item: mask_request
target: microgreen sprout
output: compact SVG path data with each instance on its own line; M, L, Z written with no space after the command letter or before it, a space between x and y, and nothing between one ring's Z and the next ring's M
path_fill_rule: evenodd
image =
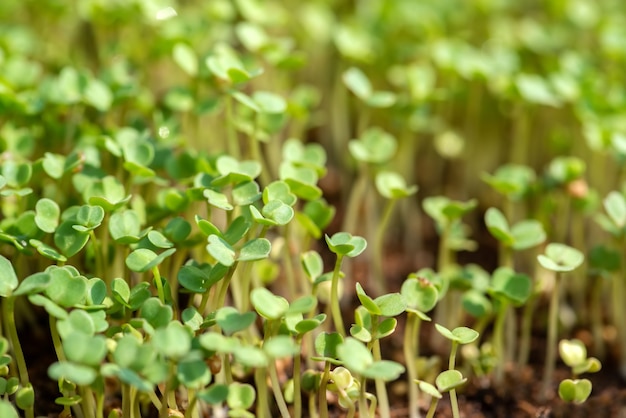
M448 366L448 370L439 375L438 380L441 380L438 384L442 391L449 391L453 417L456 418L460 417L456 393L456 388L466 381L462 374L455 369L456 355L459 344L468 344L476 340L480 334L474 330L467 327L458 327L450 330L436 323L435 325L436 330L447 339L452 342Z
M560 382L558 390L559 397L563 400L573 402L579 404L585 402L592 390L592 383L587 379L578 379L578 375L585 373L593 373L598 372L601 368L601 363L597 358L591 357L587 358L587 351L585 346L580 340L574 339L572 340L561 340L559 343L559 353L562 359L572 370L573 379L566 379Z
M556 346L558 334L558 313L560 297L560 280L562 272L568 272L573 270L580 266L584 260L584 255L579 251L566 245L558 243L551 243L546 246L545 253L538 256L538 261L542 267L555 273L554 278L554 285L551 291L549 312L547 352L542 384L543 396L547 397L551 387L556 358Z

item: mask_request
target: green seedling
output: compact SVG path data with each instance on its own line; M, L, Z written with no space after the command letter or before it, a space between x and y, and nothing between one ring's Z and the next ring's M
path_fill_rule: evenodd
M626 245L626 199L622 193L615 191L611 191L602 202L607 215L601 213L597 214L595 219L600 226L614 237L623 249ZM626 341L626 334L621 327L626 325L626 316L621 308L621 301L626 295L626 287L620 278L615 277L613 281L613 295L612 302L614 322L618 328L618 336L620 340L620 373L626 376L626 348L623 346Z
M561 340L559 343L559 353L562 359L572 370L573 379L564 379L559 385L558 392L559 396L562 400L579 404L584 403L590 394L592 389L592 383L587 379L577 379L578 375L585 373L595 373L601 369L601 363L597 358L591 357L587 357L587 351L585 346L580 340L575 339L571 340Z
M360 377L359 412L365 416L371 416L375 407L375 403L371 409L367 409L365 383L367 378L371 379L380 380L384 382L397 379L405 370L404 366L398 363L387 360L376 360L372 354L363 343L354 338L349 337L337 347L337 354L343 365L349 370Z
M328 418L327 392L326 393L331 371L331 366L342 364L338 357L338 348L344 341L344 336L336 332L332 333L321 332L315 339L315 351L317 355L312 357L312 360L324 362L324 370L320 379L318 394L318 407L320 418Z
M426 418L433 418L435 413L438 402L443 396L442 393L450 392L463 385L467 380L458 370L447 370L440 373L435 380L435 386L427 382L420 380L414 380L421 391L431 396L431 400L428 412L427 413Z
M362 203L368 194L372 179L372 170L376 167L389 162L396 152L397 148L397 139L389 133L379 128L369 128L362 132L359 138L349 141L348 146L350 154L359 164L358 177L348 200L347 211L343 226L344 231L354 231L358 223L358 216ZM368 226L374 221L366 218ZM370 219L373 215L370 210L368 211Z
M331 285L330 304L331 312L335 328L341 335L346 335L339 303L340 297L338 288L342 262L344 257L356 257L365 250L367 243L365 239L358 236L354 236L345 232L339 232L330 237L326 235L325 239L330 250L336 254L336 260L333 272Z
M516 251L528 249L536 246L542 243L546 238L546 234L541 223L535 220L525 220L510 226L504 215L496 208L489 208L485 214L485 222L490 233L499 241L500 247L500 267L506 267L513 268L512 250Z
M374 299L370 298L365 292L358 282L355 289L361 305L356 311L355 316L355 324L351 327L350 334L359 341L366 343L371 352L375 361L381 361L382 357L380 343L381 339L393 333L397 325L397 321L394 317L402 313L406 310L407 305L403 295L399 293L386 294ZM390 417L390 409L385 384L385 380L381 378L374 378L375 382L380 414L383 417ZM380 317L386 317L384 320Z
M451 278L455 275L456 265L455 252L461 250L473 250L476 244L466 238L466 229L461 221L462 217L473 210L477 204L476 199L465 202L455 201L442 196L426 197L422 204L424 210L435 222L439 238L437 261L437 272L445 281L443 287L448 295L452 295L452 293L447 293ZM456 304L453 295L442 299L437 315L436 322L456 325L458 313Z
M418 386L411 384L418 378L417 367L417 359L419 356L419 333L421 322L425 320L430 322L430 318L425 314L434 308L438 300L439 293L436 287L426 278L421 276L417 273L412 273L407 278L402 285L401 292L407 305L406 309L407 315L406 329L404 334L403 347L407 372L407 377L409 384L409 413L411 418L417 418L420 416L418 408Z
M15 359L18 371L20 387L15 393L16 403L19 408L24 411L26 417L30 418L34 417L34 391L30 382L28 371L17 331L15 320L15 297L14 292L19 284L18 278L14 269L9 260L3 256L0 256L0 297L2 297L2 313L4 324L13 348L13 358ZM2 355L6 355L7 344L2 344L5 346ZM5 363L8 357L3 357Z
M531 280L527 275L515 273L512 269L505 267L500 267L493 273L491 285L489 291L497 302L497 311L494 325L493 340L493 345L497 361L495 372L496 373L495 380L498 385L503 381L505 361L513 360L506 355L507 351L504 344L505 338L504 332L505 324L510 305L517 306L521 306L527 301L531 294L532 290L532 284ZM510 346L515 347L516 341L506 341Z
M556 358L556 354L555 350L557 341L558 331L558 312L560 301L560 282L562 273L572 271L581 265L584 260L584 255L579 251L566 245L557 243L551 243L546 246L545 253L537 257L539 264L546 269L554 272L554 286L551 291L549 313L547 351L542 385L544 397L549 393L551 387Z
M591 312L591 325L593 337L593 343L594 351L598 356L602 359L606 349L605 347L603 333L604 326L603 313L603 294L607 279L614 279L614 275L621 269L621 256L619 252L603 245L599 245L592 248L588 255L589 266L588 273L592 281L590 312Z
M447 339L452 342L447 373L439 375L440 382L437 386L450 392L450 398L453 417L458 418L459 414L458 403L456 395L456 388L466 381L459 372L455 370L456 354L459 345L471 343L477 339L479 335L475 330L465 327L458 327L450 330L436 323L435 326L436 330Z
M388 200L380 219L376 229L374 249L374 259L376 260L374 264L375 284L377 289L377 293L382 294L385 292L385 278L382 265L382 260L385 256L384 251L384 238L397 200L414 195L418 189L416 185L408 186L405 180L400 174L390 171L381 171L376 174L375 183L377 189L380 194Z

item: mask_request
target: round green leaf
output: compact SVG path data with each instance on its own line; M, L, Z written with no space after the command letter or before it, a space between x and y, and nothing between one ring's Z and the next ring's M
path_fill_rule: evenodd
M240 313L233 307L222 307L216 313L215 318L217 323L226 335L230 335L236 332L244 330L254 323L257 315L253 312L248 312Z
M180 42L174 46L172 53L174 61L191 77L195 77L198 72L198 59L194 50L188 45L184 43Z
M116 212L111 215L109 222L109 231L113 239L120 244L128 244L137 242L139 240L140 230L140 220L138 214L133 210L129 209L120 212Z
M75 224L74 221L69 221L69 220L61 223L59 227L55 230L54 241L55 245L59 248L64 256L71 257L78 253L85 245L89 239L89 234L85 231L79 231L74 228Z
M63 378L78 385L84 386L89 385L95 381L97 374L95 370L90 367L63 361L65 362L57 362L52 364L48 369L48 374L52 379L57 380Z
M407 305L405 300L403 296L399 293L389 293L391 294L386 294L379 297L374 300L376 304L380 309L381 315L389 317L397 316L406 310Z
M257 106L257 111L261 113L276 114L284 113L287 107L286 101L280 96L273 93L262 91L255 91L252 97Z
M19 282L16 274L11 262L4 256L0 255L0 296L4 297L8 297L12 295L13 291L18 287Z
M35 207L36 216L35 217L35 222L42 231L49 233L53 233L56 229L59 223L60 209L57 203L50 199L44 198L38 200Z
M216 235L210 235L208 238L208 244L206 247L208 252L221 264L225 266L231 266L234 264L236 255L235 251L229 243L220 237Z
M290 190L289 186L283 181L275 181L264 187L262 195L264 204L268 203L275 200L279 200L287 205L292 206L297 202L297 198Z
M206 189L203 193L206 198L211 205L221 209L229 211L235 207L228 202L227 196L219 192L210 189Z
M106 340L102 335L92 336L79 332L71 332L63 341L63 348L68 360L76 363L91 366L98 366L107 354Z
M256 347L250 346L238 346L233 348L233 354L237 362L245 366L255 368L262 368L267 367L268 359L264 351Z
M343 362L344 366L353 372L362 375L373 365L374 361L371 353L363 343L353 338L349 337L337 347L337 354L339 359Z
M2 399L0 401L0 416L7 418L19 418L19 416L17 412L10 402Z
M436 387L429 383L423 381L417 380L414 381L419 385L419 389L426 393L432 397L438 399L440 399L444 396L437 389Z
M356 140L352 140L348 143L350 153L356 160L376 164L380 164L389 161L395 153L397 148L397 141L395 137L379 128L369 128L362 134L360 138Z
M379 379L385 381L390 381L397 380L401 374L405 372L405 367L401 364L393 361L385 360L375 362L365 369L362 374L364 376L371 379Z
M558 392L561 399L568 402L581 403L585 402L591 393L592 389L592 383L587 379L578 379L574 380L566 379L559 384Z
M514 225L511 229L511 233L514 241L512 247L515 250L524 250L538 245L544 242L547 236L542 224L538 221L534 220L525 220Z
M52 301L61 306L66 308L71 307L84 302L86 298L87 285L85 277L73 277L71 273L65 268L58 268L50 271L51 280L44 292Z
M176 373L177 379L186 387L192 389L201 389L210 383L211 379L211 373L204 360L200 358L195 359L186 359L178 363Z
M537 256L538 262L545 268L557 272L565 272L574 270L582 264L584 260L584 255L576 249L564 244L556 243L551 243L546 246L545 255L542 254Z
M462 373L457 370L446 370L438 375L435 382L439 392L448 392L459 387L465 383L468 379L463 377Z
M295 213L292 207L286 204L279 200L274 200L269 202L263 207L262 212L263 216L272 220L279 225L285 225L289 223L293 218Z
M224 384L213 384L209 388L199 391L196 396L204 402L211 405L215 405L223 402L227 399L229 391L229 387Z
M146 300L141 307L140 316L148 321L153 327L158 328L166 326L171 320L173 316L173 309L168 305L164 305L157 297L153 297Z
M268 356L275 359L289 357L296 355L300 352L300 347L291 337L284 335L280 335L271 338L264 342L263 346L263 350L267 353Z
M25 410L33 407L35 399L35 393L33 388L31 384L27 383L26 385L22 387L15 393L14 397L16 405L21 409Z
M250 299L252 304L258 313L263 317L267 319L279 319L286 313L289 307L289 303L285 298L275 295L266 288L260 287L261 288L256 288L251 292Z
M246 384L236 382L232 382L228 387L227 403L230 408L235 409L242 409L244 410L250 408L253 404L256 398L256 394L253 386Z
M155 350L172 359L179 359L188 353L191 348L191 337L190 330L179 322L175 321L169 323L166 327L157 329L154 334L153 339Z
M404 297L407 307L416 309L422 312L428 312L434 308L438 300L438 292L436 287L431 282L424 278L415 276L415 278L410 277L403 283L400 292Z
M485 222L488 229L491 234L505 245L510 247L514 242L514 238L510 231L508 222L503 213L499 209L492 207L487 210L485 214Z
M613 223L619 228L623 228L626 224L626 200L622 194L616 191L611 191L603 201L604 207Z
M270 241L264 238L257 238L252 240L245 243L240 250L239 254L236 259L239 261L251 261L263 259L269 256L271 249L271 245Z
M330 250L336 254L351 257L356 257L365 250L367 243L364 238L357 236L353 236L346 232L339 232L330 237L326 236L325 238Z
M376 175L375 182L378 192L387 199L397 199L407 197L416 193L418 189L415 185L408 187L405 180L400 174L389 171L381 171Z
M371 96L372 92L372 87L370 82L366 75L359 69L355 67L351 67L342 74L342 79L347 88L354 94L362 100L366 100Z

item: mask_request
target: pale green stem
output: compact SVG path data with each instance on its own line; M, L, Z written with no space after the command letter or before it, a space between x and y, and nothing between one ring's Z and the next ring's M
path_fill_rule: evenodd
M157 291L159 299L160 299L161 303L165 304L165 295L160 273L157 265L152 270L154 276L154 280L156 284Z
M390 409L388 397L385 382L381 379L375 379L375 384L377 397L379 405L379 413L382 418L391 418ZM380 340L376 339L373 343L372 350L374 361L381 361L382 359L380 345ZM379 321L376 317L375 322Z
M293 402L294 410L294 418L302 418L302 409L301 386L301 353L299 353L294 357L293 374L294 396ZM302 349L302 337L298 338L298 342Z
M546 359L543 376L541 396L543 400L547 400L551 390L553 373L554 373L556 357L556 349L558 333L558 317L560 285L560 274L556 272L554 282L554 287L551 295L549 309L547 345Z
M2 304L2 311L5 323L6 331L11 342L13 354L15 359L19 375L20 383L22 387L26 387L30 386L28 371L24 356L17 331L14 314L15 304L15 297L10 296L3 299ZM24 410L26 418L34 418L34 410L32 406Z
M53 346L55 350L56 355L59 361L64 361L66 360L60 336L58 332L57 325L57 320L55 316L49 315L49 326L53 343Z
M407 312L407 322L404 337L404 343L403 347L406 367L407 367L407 382L409 390L409 410L410 418L419 418L420 416L418 405L419 397L418 385L413 381L418 378L417 371L416 361L419 356L419 331L421 320L415 313Z
M104 274L104 263L102 251L101 247L99 244L96 236L94 230L90 230L89 233L92 243L94 251L96 271L96 275L101 275L102 277L106 277Z
M495 382L497 386L502 384L504 376L504 368L506 359L504 353L504 325L508 309L508 302L502 299L500 301L500 306L495 319L493 337L495 354L497 358L497 363L495 369Z
M459 418L460 416L457 398L455 389L451 389L449 393L450 399L453 418ZM456 354L458 347L458 342L453 340L452 344L451 353L449 361L449 370L453 370L455 367L455 360Z
M235 270L239 262L235 262L230 268L226 276L221 281L221 285L219 293L214 308L217 309L224 306L226 296L229 286L231 280Z
M272 390L277 404L282 417L285 418L290 418L290 414L284 398L282 392L280 384L277 373L275 362L272 360L268 366L268 371L270 376L270 380L272 385Z
M184 415L185 418L198 418L200 417L199 412L196 407L197 402L196 391L192 389L188 389L188 397L189 403Z
M592 288L590 312L591 327L593 338L593 348L594 355L601 359L605 357L605 347L603 333L603 323L602 316L603 312L602 295L603 297L604 279L600 276L594 276L591 278L593 281ZM618 280L615 276L612 280Z
M257 391L257 396L256 417L268 417L272 416L270 412L268 401L268 393L266 380L264 370L265 372L265 368L257 368L254 373L254 377Z
M360 383L360 390L358 404L359 402L359 416L363 415L362 416L366 418L370 418L370 416L366 399L366 379L362 375L359 379Z
M95 417L94 395L92 390L89 386L85 386L80 388L82 400L81 404L83 412L85 417L90 418Z
M289 300L294 300L297 292L296 287L296 282L292 259L290 246L292 242L291 240L289 224L284 225L284 234L285 242L283 246L283 263L285 274L285 278L287 283L287 287L289 296Z
M324 367L324 371L321 378L320 384L320 388L318 394L318 398L320 418L328 418L328 408L326 394L327 383L329 378L330 372L330 366L331 366L330 362L326 361Z
M431 400L429 409L427 413L426 418L434 418L434 417L436 410L437 405L439 400L435 397L432 397Z
M123 383L122 386L122 416L127 417L132 417L131 406L131 398L130 385L128 384Z
M338 285L339 281L340 272L341 264L343 259L343 255L338 254L337 257L333 273L331 284L331 296L330 294L331 311L336 331L341 335L344 336L346 335L340 308Z
M373 282L377 296L386 293L386 280L383 269L382 262L384 258L384 243L385 233L388 227L397 199L389 199L386 204L376 230L374 258L374 278Z
M226 99L226 111L227 133L227 141L228 153L232 156L237 159L241 159L241 153L239 145L237 134L235 128L233 114L233 99L231 95L228 95Z
M96 394L96 418L103 418L104 416L104 394L103 392L99 392L97 393Z

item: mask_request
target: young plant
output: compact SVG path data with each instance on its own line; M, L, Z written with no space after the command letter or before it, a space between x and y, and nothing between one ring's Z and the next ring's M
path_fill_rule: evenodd
M549 307L548 328L547 351L542 384L542 398L547 399L552 387L552 381L556 358L556 348L558 333L558 314L560 303L560 290L561 274L565 272L569 272L574 270L582 264L584 260L584 255L578 250L563 244L557 243L551 243L546 246L545 253L537 257L539 264L547 270L554 272L554 284L551 290L550 303Z
M336 331L340 333L344 337L346 334L339 302L340 298L339 289L339 281L341 270L341 265L344 257L356 257L365 250L367 243L365 239L358 236L354 236L345 232L339 232L330 237L326 234L325 238L328 246L331 251L336 254L336 260L333 272L331 286L330 303L331 313Z
M421 321L430 321L430 318L425 314L434 308L438 300L438 291L434 284L418 273L411 273L402 285L400 293L402 294L407 305L406 309L407 317L403 342L403 347L409 390L409 414L411 418L417 418L420 416L418 408L418 386L412 383L418 378L417 369L417 360L419 356L419 333Z
M475 330L467 327L457 327L452 330L435 323L436 330L444 337L452 342L448 366L448 370L439 375L440 382L443 389L447 389L450 394L450 399L453 418L459 418L460 416L456 394L456 388L466 381L462 374L455 369L456 356L459 345L471 343L477 339L479 335Z
M48 278L29 280L25 279L20 283L13 267L8 259L0 255L0 294L2 306L2 315L5 329L9 339L1 338L0 343L0 369L7 368L0 376L3 380L8 371L12 358L7 354L10 343L17 370L18 381L4 379L5 386L4 395L14 395L15 403L19 409L23 410L27 418L34 417L35 392L30 381L27 365L17 331L15 316L15 303L18 296L27 293L30 286L39 291L47 285Z
M400 199L414 195L418 189L416 185L408 186L405 180L400 174L390 171L381 171L376 174L375 183L379 193L388 200L377 226L374 244L374 279L373 283L378 294L385 294L386 282L382 264L384 257L384 239L396 202Z
M357 295L362 305L358 307L355 313L355 323L350 330L350 334L357 339L367 344L368 348L372 351L374 361L382 361L382 356L379 340L393 333L397 324L397 320L393 317L398 315L405 311L406 307L406 303L402 294L398 293L385 294L375 299L370 298L365 292L360 283L356 283L356 289ZM380 414L384 418L390 417L390 409L384 380L376 378L375 383ZM388 317L383 319L380 317Z
M359 414L365 417L373 417L376 406L376 398L371 398L371 409L367 407L366 384L366 379L374 379L384 382L397 379L405 370L404 366L396 362L388 360L376 360L368 348L360 341L351 337L349 337L337 347L337 354L339 359L346 368L352 373L358 376L360 389L358 401L359 407Z
M493 344L495 355L497 359L495 371L495 381L497 385L501 384L503 380L505 363L513 359L506 354L512 350L505 348L505 337L504 333L505 323L510 310L510 305L517 306L523 305L532 293L532 284L531 280L527 275L516 273L510 268L504 267L500 267L493 273L491 286L489 290L496 301L496 315L493 333ZM507 343L512 348L516 346L515 341L508 340Z
M427 413L426 418L433 418L435 414L438 402L443 397L442 393L450 392L463 385L468 380L457 370L447 370L440 373L435 380L435 386L425 381L416 379L414 382L419 389L431 397L430 405Z
M435 196L424 199L422 204L425 212L434 220L439 237L439 241L437 257L437 271L444 281L443 288L448 290L457 268L455 252L461 250L471 250L475 249L476 244L467 238L467 227L461 222L461 218L476 207L477 201L473 199L466 202L455 201L443 196ZM440 294L441 303L436 313L438 322L450 326L456 326L459 320L457 297L453 292L449 292L445 298Z
M584 403L590 394L592 389L591 381L587 379L578 379L579 375L585 373L593 373L598 372L601 368L601 363L596 357L587 357L587 351L585 345L580 340L574 339L572 340L561 340L559 343L559 353L565 364L571 368L573 378L564 380L560 382L558 390L559 397L564 401L578 403L576 404Z

